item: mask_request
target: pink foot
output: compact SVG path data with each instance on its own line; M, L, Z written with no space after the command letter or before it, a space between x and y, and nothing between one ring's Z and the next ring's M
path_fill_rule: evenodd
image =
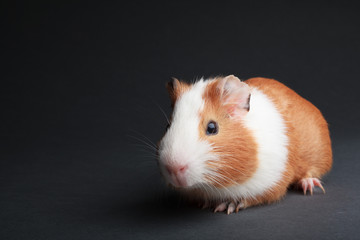
M317 186L322 189L322 190L325 195L325 190L322 185L319 179L317 178L304 178L300 180L298 184L300 185L303 190L305 196L308 190L309 190L311 195L313 194L313 190L315 186Z
M228 206L227 211L228 216L229 214L233 213L236 207L234 202L231 202Z
M240 210L245 208L245 207L244 203L241 202L237 204L234 202L229 202L231 203L225 202L221 202L223 203L218 204L215 208L214 212L222 212L226 210L226 211L228 215L234 212L238 212Z
M215 208L214 212L216 213L217 212L223 212L227 207L227 202L223 202L223 203L218 204Z

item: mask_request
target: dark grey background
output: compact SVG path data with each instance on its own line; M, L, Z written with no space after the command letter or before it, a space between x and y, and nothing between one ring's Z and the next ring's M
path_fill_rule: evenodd
M357 239L360 233L359 172L360 168L359 93L360 14L357 5L323 2L314 4L278 2L195 2L190 1L166 2L65 3L59 4L18 3L14 1L1 7L1 28L2 50L1 90L0 222L0 239L270 239ZM141 142L147 137L153 142L158 141L165 130L166 122L160 107L168 114L171 110L164 84L173 77L189 80L218 75L234 74L243 79L259 76L274 78L286 84L319 107L330 124L334 153L334 168L324 180L326 195L316 192L314 196L303 196L300 192L290 191L281 202L267 206L255 207L229 216L195 208L182 202L178 196L166 188L158 172L155 159Z

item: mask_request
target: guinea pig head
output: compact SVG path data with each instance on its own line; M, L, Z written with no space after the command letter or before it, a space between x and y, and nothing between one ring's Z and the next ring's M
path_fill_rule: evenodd
M191 85L175 79L167 86L172 103L173 111L170 124L164 136L159 144L159 163L160 169L166 181L175 187L187 188L208 186L227 187L236 184L240 184L250 178L256 167L256 145L250 131L245 127L243 120L251 109L251 96L249 86L234 76L232 75L222 78L217 78L205 81L200 80Z

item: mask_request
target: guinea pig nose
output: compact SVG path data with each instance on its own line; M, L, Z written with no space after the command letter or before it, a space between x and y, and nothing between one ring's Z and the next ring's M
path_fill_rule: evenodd
M183 173L187 170L188 166L189 165L165 165L165 167L169 174L178 174Z
M183 172L187 169L187 165L183 166L182 165L179 169L179 172Z

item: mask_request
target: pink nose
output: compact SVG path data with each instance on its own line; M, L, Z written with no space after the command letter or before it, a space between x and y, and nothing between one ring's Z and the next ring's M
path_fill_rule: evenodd
M186 165L165 165L165 167L169 174L171 179L172 179L174 186L182 187L186 187L187 185L187 180L185 176L186 170L187 172L188 166Z
M173 174L177 175L180 174L184 174L188 167L187 165L165 165L165 167L169 174Z

